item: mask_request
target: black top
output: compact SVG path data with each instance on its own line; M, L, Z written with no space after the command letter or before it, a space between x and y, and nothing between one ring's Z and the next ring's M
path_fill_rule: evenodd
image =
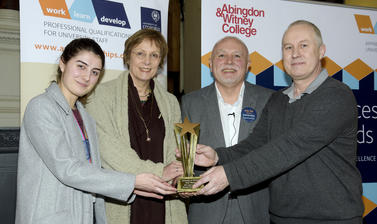
M151 94L146 102L140 102L139 96L136 88L133 83L131 76L128 76L128 104L129 126L129 133L131 146L142 160L150 160L156 163L163 162L163 144L165 133L164 121L160 113L154 94ZM148 224L152 223L157 224L165 224L165 204L163 200L156 199L139 196L137 196L131 206L131 224ZM147 126L149 133L150 141L147 141L147 135L145 125ZM153 93L154 85L153 80L150 80L150 86ZM140 118L140 113L146 123Z

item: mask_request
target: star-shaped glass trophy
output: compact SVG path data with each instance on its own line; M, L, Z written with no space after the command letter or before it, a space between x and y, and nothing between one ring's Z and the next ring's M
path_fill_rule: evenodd
M198 139L200 128L200 123L191 123L186 116L183 123L176 123L174 129L176 142L181 154L181 158L183 169L183 176L178 179L178 183L177 190L179 192L193 192L197 191L202 188L202 186L198 188L193 189L192 187L196 181L200 180L200 177L194 177L194 165L195 155Z

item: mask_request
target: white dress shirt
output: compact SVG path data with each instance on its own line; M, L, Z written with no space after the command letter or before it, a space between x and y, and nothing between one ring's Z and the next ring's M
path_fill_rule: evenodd
M231 104L225 103L223 98L216 84L215 82L215 84L216 90L219 108L220 115L221 119L222 127L224 135L225 145L227 147L234 145L238 143L239 129L241 116L242 104L244 91L245 87L243 82L237 101L233 104Z

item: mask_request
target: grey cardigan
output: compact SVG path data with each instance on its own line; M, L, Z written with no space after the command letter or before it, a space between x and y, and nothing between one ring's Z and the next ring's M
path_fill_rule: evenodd
M29 224L35 223L40 224L93 224L93 205L95 205L96 223L106 223L104 201L100 195L106 196L125 201L132 201L134 197L132 194L135 180L135 175L121 173L102 169L101 166L94 120L87 114L80 102L75 103L84 121L90 144L90 151L92 158L92 165L86 160L85 149L79 127L69 106L56 83L52 83L44 93L32 99L26 108L20 134L20 143L19 148L16 223Z

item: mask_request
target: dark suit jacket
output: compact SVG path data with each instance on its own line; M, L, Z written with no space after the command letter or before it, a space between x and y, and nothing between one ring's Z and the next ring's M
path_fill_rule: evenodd
M191 198L189 209L189 223L196 224L202 223L215 224L221 223L226 213L228 197L237 198L242 216L239 220L233 220L233 223L269 224L269 216L268 212L269 204L269 197L266 183L254 187L230 194L228 188L221 192L212 196ZM217 98L215 84L209 86L183 96L181 105L182 119L187 116L191 122L200 123L200 134L198 143L208 145L214 148L225 146L224 136L222 127ZM245 82L245 89L242 108L250 107L256 110L257 114L256 120L250 123L241 118L239 133L239 141L245 139L252 131L259 118L265 104L269 98L273 91L260 86L255 85ZM206 170L200 167L195 167L196 177Z

